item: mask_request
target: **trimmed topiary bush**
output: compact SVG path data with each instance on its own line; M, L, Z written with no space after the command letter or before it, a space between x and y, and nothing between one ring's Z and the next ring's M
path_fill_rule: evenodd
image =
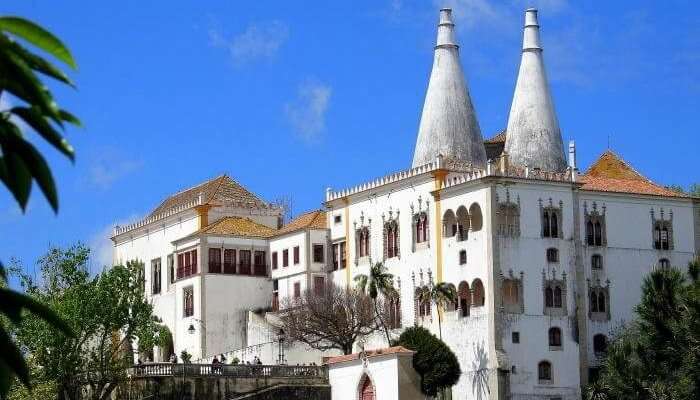
M450 387L457 383L461 374L460 366L456 356L446 344L426 329L422 327L412 327L405 330L400 336L396 344L416 352L413 359L413 367L421 377L421 391L428 396L435 396L442 390Z

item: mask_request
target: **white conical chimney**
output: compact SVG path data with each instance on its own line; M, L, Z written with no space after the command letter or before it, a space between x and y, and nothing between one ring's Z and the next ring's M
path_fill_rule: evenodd
M566 167L562 138L549 87L545 70L539 33L539 28L536 9L531 8L526 10L522 55L520 67L507 126L507 133L505 145L505 151L509 154L511 163L549 171L563 171Z
M438 155L461 160L479 167L485 167L486 155L477 118L468 92L459 58L458 46L455 39L454 26L451 9L441 9L437 38L434 54L434 61L423 109L413 161L413 168L435 160Z

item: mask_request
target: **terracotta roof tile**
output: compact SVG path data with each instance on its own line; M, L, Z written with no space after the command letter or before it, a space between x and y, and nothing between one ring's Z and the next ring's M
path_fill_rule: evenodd
M607 149L589 168L584 175L580 176L579 182L583 183L582 190L625 193L643 194L670 197L688 197L687 195L670 189L665 188L653 182L639 173L626 162L621 157Z
M383 355L392 354L413 354L416 352L406 348L402 346L396 346L392 347L366 351L366 356L369 358ZM323 357L322 363L326 365L355 360L359 359L362 353L353 353L353 354L331 357Z
M505 143L506 137L506 131L505 129L500 132L494 136L488 139L484 140L484 143L491 143L489 144L498 143Z
M188 189L175 194L167 198L149 214L149 217L154 216L196 200L200 193L203 193L206 204L229 204L242 207L255 208L269 208L270 206L238 183L225 174Z
M247 237L267 238L273 236L276 232L276 230L267 226L255 222L248 218L238 217L225 217L217 221L200 230L198 233L209 234L227 235Z
M300 215L289 222L276 232L276 235L280 235L303 229L326 229L327 225L326 212L322 210L315 210Z

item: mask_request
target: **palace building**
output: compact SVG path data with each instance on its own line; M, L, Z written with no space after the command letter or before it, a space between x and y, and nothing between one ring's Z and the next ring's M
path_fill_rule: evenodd
M441 9L433 63L419 127L412 167L344 189L327 189L322 209L300 215L284 225L281 209L257 197L225 174L169 197L143 220L114 230L114 263L137 259L146 264L146 291L159 317L170 328L174 341L171 349L156 349L155 360L167 360L170 353L186 350L202 361L224 352L244 360L254 355L271 364L279 359L276 337L279 327L276 313L285 298L299 297L305 290L322 290L329 283L352 286L355 275L368 273L371 264L382 261L393 275L401 297L392 304L391 330L396 337L403 328L420 324L438 334L438 311L434 304L419 304L416 289L442 282L454 283L459 299L442 312L441 337L455 351L463 374L451 393L454 399L580 399L583 386L596 375L611 333L633 318L644 276L656 268L683 268L700 253L700 200L666 188L649 180L609 149L590 166L579 170L573 141L565 149L548 81L536 9L526 9L520 67L505 130L484 141L462 69L451 10ZM290 343L285 356L289 363L319 362L324 355ZM361 387L357 399L381 383L366 376L349 386ZM369 340L367 346L387 347L384 336Z

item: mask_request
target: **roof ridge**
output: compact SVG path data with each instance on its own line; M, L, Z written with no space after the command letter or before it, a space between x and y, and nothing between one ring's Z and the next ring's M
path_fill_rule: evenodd
M633 173L642 180L655 185L659 185L638 171L627 161L620 155L609 148L602 152L595 162L588 168L584 175L587 175L591 173L593 168L603 159L606 155L611 157L615 160L621 163L626 168ZM632 179L623 177L612 178L614 179L629 180L636 180Z

